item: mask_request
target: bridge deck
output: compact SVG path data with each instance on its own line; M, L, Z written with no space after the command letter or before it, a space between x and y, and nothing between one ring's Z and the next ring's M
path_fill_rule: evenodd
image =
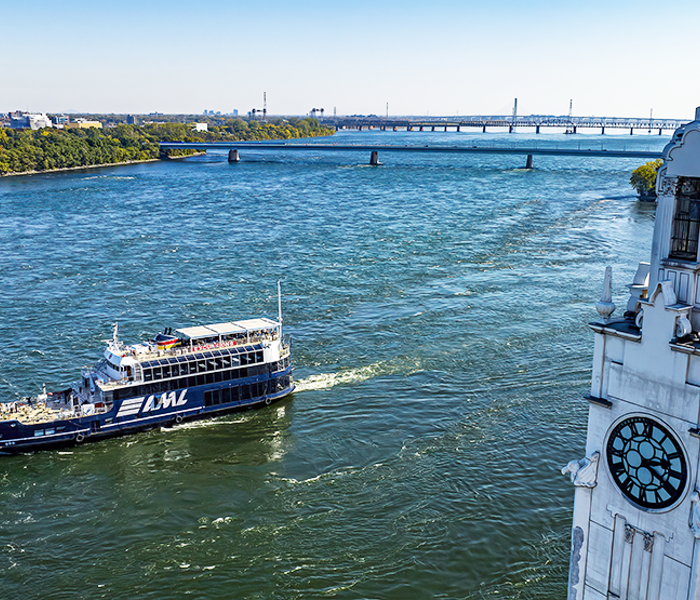
M228 150L237 150L248 149L258 151L264 151L279 150L303 152L351 151L378 152L460 153L503 154L591 157L624 158L638 158L651 159L662 158L663 154L659 151L620 150L610 149L582 149L560 148L475 146L468 147L450 146L435 146L344 144L265 142L240 142L160 142L160 148L165 149Z

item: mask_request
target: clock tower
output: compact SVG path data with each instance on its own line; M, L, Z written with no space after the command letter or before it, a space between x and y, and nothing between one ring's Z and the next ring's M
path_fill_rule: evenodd
M563 469L576 487L568 593L568 600L700 600L700 286L700 107L694 121L678 129L664 150L664 164L657 174L658 203L650 264L641 262L630 289L630 298L622 317L613 317L611 268L606 269L601 300L596 306L601 317L590 325L595 334L595 340L585 458L572 461Z

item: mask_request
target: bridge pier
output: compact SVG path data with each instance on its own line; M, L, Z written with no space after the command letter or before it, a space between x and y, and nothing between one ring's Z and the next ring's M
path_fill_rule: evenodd
M482 133L486 133L486 125L483 125Z
M373 166L377 166L380 164L378 160L378 151L373 151L372 150L369 164Z
M513 133L513 130L514 128L512 124L510 125L509 126L509 133Z
M231 149L233 150L229 150L228 157L228 162L231 163L236 163L240 161L239 152L235 149Z
M662 130L660 127L659 132L658 136L659 135L662 135Z
M605 128L606 127L602 126L601 131L601 135L604 135L605 133Z
M525 169L532 169L533 167L533 156L532 154L528 154L526 160L526 164Z
M540 132L540 125L536 125L536 134L539 134Z
M436 126L432 126L431 131L434 132L436 128L434 127Z
M461 126L458 125L456 129L457 132L461 132Z
M633 135L633 127L630 127L630 135Z

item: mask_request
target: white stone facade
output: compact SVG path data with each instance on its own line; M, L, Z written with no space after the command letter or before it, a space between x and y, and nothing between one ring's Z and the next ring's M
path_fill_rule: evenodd
M630 289L632 295L624 318L609 317L609 274L599 308L601 319L591 325L595 338L586 456L564 467L576 487L568 600L700 600L700 500L698 474L700 467L700 291L698 249L700 238L700 108L694 121L678 130L665 150L665 164L659 172L657 214L650 266L643 262Z

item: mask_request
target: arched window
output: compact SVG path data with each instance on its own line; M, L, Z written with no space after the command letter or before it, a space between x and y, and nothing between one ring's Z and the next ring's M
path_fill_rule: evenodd
M698 247L700 236L700 178L681 177L677 187L675 212L673 222L670 257L675 258L697 261Z

